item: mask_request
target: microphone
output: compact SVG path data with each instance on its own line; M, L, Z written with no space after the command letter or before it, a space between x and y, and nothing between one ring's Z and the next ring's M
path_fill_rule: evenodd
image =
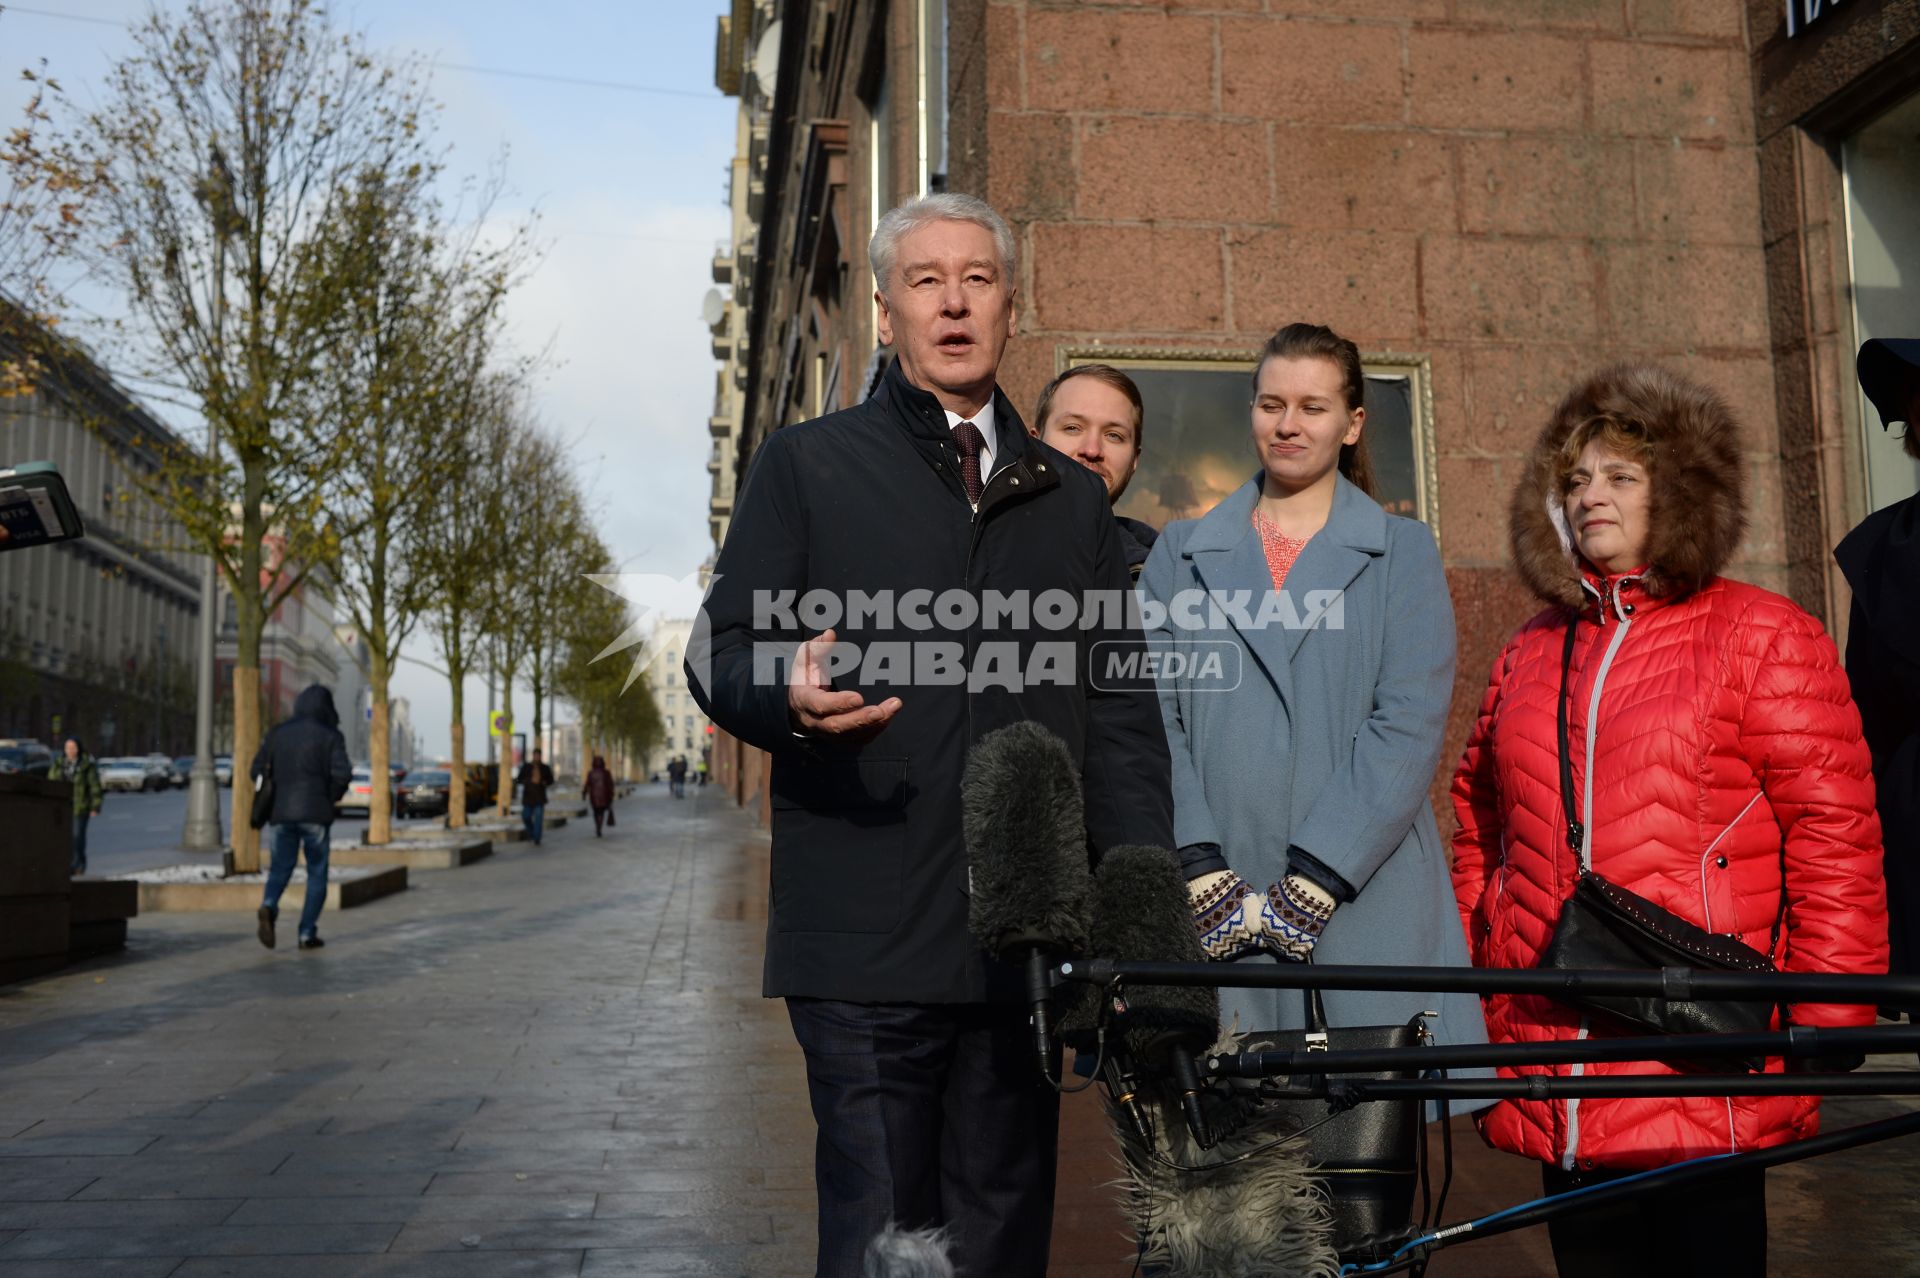
M1024 964L1036 1052L1043 1076L1051 1078L1049 952L1079 953L1086 947L1091 925L1091 892L1081 784L1066 743L1039 723L1024 720L986 733L969 752L961 783L962 824L969 860L969 928L978 941L1003 962Z
M1113 848L1105 855L1093 876L1094 957L1113 960L1199 963L1207 961L1193 926L1185 881L1173 856L1162 848L1132 845ZM1127 987L1122 1026L1126 1048L1149 1067L1172 1077L1189 1131L1199 1148L1211 1148L1215 1140L1201 1105L1201 1085L1194 1057L1207 1051L1219 1037L1219 993L1215 987L1138 985Z
M1220 1040L1218 989L1129 984L1116 1011L1102 1071L1130 1188L1124 1207L1143 1244L1145 1264L1193 1278L1243 1278L1250 1274L1317 1274L1339 1272L1330 1216L1319 1180L1309 1166L1304 1142L1287 1140L1297 1125L1285 1108L1265 1106L1250 1087L1204 1090L1194 1060ZM1093 875L1092 958L1197 963L1205 961L1193 923L1183 874L1173 854L1156 847L1124 846L1107 851ZM1092 1032L1104 991L1088 986L1093 996L1063 1019L1063 1033ZM1176 1092L1184 1124L1172 1117ZM1155 1073L1162 1086L1142 1086Z

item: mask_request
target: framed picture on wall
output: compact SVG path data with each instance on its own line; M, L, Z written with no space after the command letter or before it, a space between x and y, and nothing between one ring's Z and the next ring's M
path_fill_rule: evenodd
M1124 371L1137 383L1145 406L1141 465L1115 512L1160 527L1173 520L1199 518L1259 469L1250 436L1253 358L1243 351L1089 347L1061 348L1056 371L1089 363L1107 363ZM1367 441L1381 505L1388 511L1423 521L1440 537L1429 362L1424 356L1363 352Z

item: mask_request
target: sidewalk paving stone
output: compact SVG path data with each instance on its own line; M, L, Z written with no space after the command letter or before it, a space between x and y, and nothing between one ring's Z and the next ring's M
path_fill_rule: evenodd
M780 1005L758 998L765 912L767 837L712 788L675 804L653 789L621 804L622 823L598 840L575 824L542 847L493 856L458 875L433 875L374 909L325 916L326 951L262 950L245 920L201 913L142 917L125 952L0 991L0 1278L608 1278L673 1274L787 1278L813 1270L812 1135L803 1066ZM1769 1182L1775 1273L1812 1272L1843 1257L1857 1272L1914 1273L1906 1240L1920 1234L1920 1141L1906 1141L1774 1173ZM1116 1208L1114 1145L1095 1092L1066 1100L1053 1278L1124 1278L1133 1253ZM1451 1220L1506 1206L1538 1192L1534 1166L1486 1150L1462 1119ZM1534 1229L1441 1254L1434 1277L1529 1278L1552 1273L1543 1232ZM1897 1111L1905 1102L1853 1101L1829 1106L1830 1126Z

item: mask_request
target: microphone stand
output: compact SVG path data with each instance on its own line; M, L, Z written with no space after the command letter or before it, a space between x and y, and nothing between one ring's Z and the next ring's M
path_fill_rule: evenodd
M1791 1059L1920 1051L1920 1024L1850 1028L1791 1027L1779 1032L1682 1035L1645 1035L1619 1038L1330 1051L1264 1050L1209 1055L1205 1060L1208 1077L1244 1078L1411 1069L1548 1066L1613 1062L1692 1061L1704 1058L1781 1057ZM1803 1079L1820 1075L1788 1075Z
M1060 979L1106 985L1117 980L1137 984L1230 988L1307 989L1524 994L1555 996L1594 994L1663 998L1672 1001L1718 1001L1845 1003L1876 1005L1920 1004L1920 977L1826 973L1712 971L1678 967L1638 970L1592 969L1523 969L1426 966L1180 963L1069 959L1058 965Z
M1699 1158L1612 1181L1538 1199L1424 1234L1400 1246L1390 1257L1379 1262L1347 1266L1342 1272L1352 1274L1386 1273L1423 1265L1432 1252L1472 1239L1491 1237L1645 1194L1660 1193L1679 1186L1738 1171L1765 1169L1920 1132L1920 1111L1829 1132L1761 1150Z
M1028 948L1025 966L1028 1001L1032 1009L1030 1020L1037 1065L1043 1078L1057 1086L1053 1073L1053 1050L1050 1020L1050 1004L1053 973L1045 946L1035 945Z

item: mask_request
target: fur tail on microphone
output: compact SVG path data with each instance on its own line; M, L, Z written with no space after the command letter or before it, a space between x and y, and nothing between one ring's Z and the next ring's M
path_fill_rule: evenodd
M1289 1133L1289 1120L1251 1100L1231 1102L1237 1111L1212 1149L1201 1150L1191 1136L1171 1095L1149 1101L1153 1139L1150 1147L1109 1101L1109 1115L1121 1145L1123 1208L1145 1246L1143 1263L1176 1278L1337 1278L1341 1267L1332 1243L1333 1223L1324 1190L1309 1168L1302 1142L1288 1142L1229 1166L1234 1158ZM1212 1049L1216 1052L1238 1051L1247 1045L1230 1032ZM1205 1171L1180 1171L1160 1159L1184 1166L1213 1168Z
M955 1278L955 1269L949 1257L946 1238L943 1231L933 1229L910 1231L890 1223L868 1244L863 1261L863 1278Z

